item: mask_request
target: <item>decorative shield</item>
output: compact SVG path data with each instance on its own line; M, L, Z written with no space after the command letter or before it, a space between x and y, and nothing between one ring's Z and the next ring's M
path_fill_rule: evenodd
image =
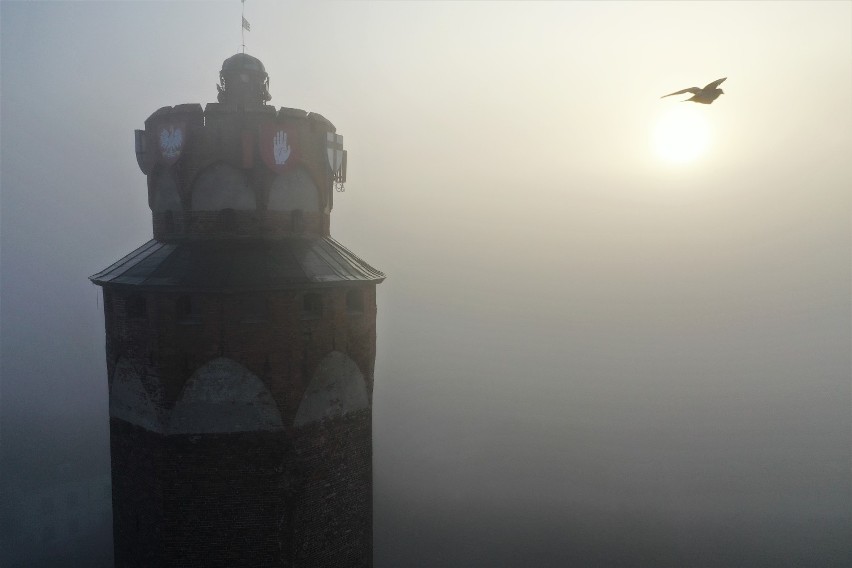
M343 136L332 132L328 132L326 145L328 161L332 173L335 174L340 170L343 160L344 151L343 150Z
M298 161L298 145L295 130L291 127L276 123L266 123L260 125L259 150L261 158L268 167L277 173L281 173Z
M174 164L180 157L186 141L186 128L184 122L177 122L173 123L163 123L158 126L156 133L158 145L161 157L169 165Z

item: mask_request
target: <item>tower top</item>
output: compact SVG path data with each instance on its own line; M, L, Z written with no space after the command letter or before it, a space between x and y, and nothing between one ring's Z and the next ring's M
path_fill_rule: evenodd
M238 53L224 60L220 74L220 83L217 87L218 93L218 101L225 104L248 105L263 105L272 98L268 91L269 83L269 78L264 66L260 60L250 55L243 53Z
M145 128L136 132L136 156L140 169L147 177L149 205L152 211L155 239L165 242L199 239L258 239L315 238L328 236L334 189L345 181L346 157L342 138L332 123L319 114L291 108L277 109L269 104L268 75L262 61L250 55L238 52L224 60L221 67L218 102L208 103L203 110L200 104L183 104L157 109L145 122Z

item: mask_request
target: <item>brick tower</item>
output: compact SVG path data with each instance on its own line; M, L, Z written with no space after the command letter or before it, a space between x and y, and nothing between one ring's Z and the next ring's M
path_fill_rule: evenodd
M269 106L268 77L261 61L242 52L223 62L217 103L179 105L157 109L136 133L137 160L146 177L154 238L90 279L103 288L109 392L115 558L117 567L362 566L372 566L372 487L371 412L376 330L376 286L385 276L330 237L330 215L335 184L342 182L346 166L341 138L330 121L313 112Z

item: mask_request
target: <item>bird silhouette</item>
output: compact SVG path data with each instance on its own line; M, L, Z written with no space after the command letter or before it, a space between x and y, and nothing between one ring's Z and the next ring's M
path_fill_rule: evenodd
M704 88L692 87L680 90L663 96L662 98L675 95L690 93L694 96L681 102L685 102L690 101L705 104L710 104L721 95L725 92L717 87L727 79L722 78L707 84Z

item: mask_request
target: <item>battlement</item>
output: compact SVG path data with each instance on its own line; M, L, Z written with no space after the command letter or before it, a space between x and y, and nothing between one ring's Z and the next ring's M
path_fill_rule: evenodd
M140 168L148 179L148 202L152 211L155 238L165 240L205 237L232 238L236 237L275 238L290 236L328 236L334 180L342 181L342 137L336 135L334 125L320 114L285 107L279 109L266 105L240 107L222 103L209 103L203 111L200 104L184 104L157 109L145 122L145 129L137 131L137 157Z
M197 103L162 107L147 117L144 130L136 130L136 152L138 165L147 178L148 202L152 212L155 239L171 241L186 238L281 238L291 236L328 237L335 182L345 181L345 154L340 136L331 122L320 114L287 107L276 108L265 103L267 78L259 61L251 57L244 62L254 76L246 87L239 82L240 75L228 63L231 59L226 60L222 73L234 75L220 87L220 102L208 103L204 109Z

